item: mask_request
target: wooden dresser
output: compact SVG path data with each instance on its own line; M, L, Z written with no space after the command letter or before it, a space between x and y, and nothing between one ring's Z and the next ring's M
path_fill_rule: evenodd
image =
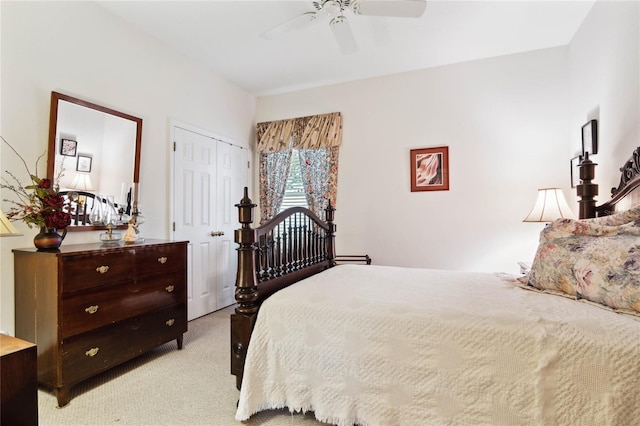
M157 346L176 339L178 348L182 349L183 335L187 330L187 291L186 286L187 242L173 242L147 239L146 243L105 247L100 244L64 245L56 251L38 251L34 249L13 249L15 268L15 336L37 344L38 382L55 390L59 407L69 403L69 389L77 383L141 354Z
M38 425L37 375L36 356L36 345L8 335L0 334L0 425L33 426Z

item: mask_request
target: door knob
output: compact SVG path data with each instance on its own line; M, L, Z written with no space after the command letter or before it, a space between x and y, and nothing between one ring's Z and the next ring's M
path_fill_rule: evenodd
M219 236L223 236L225 234L224 231L212 231L211 234L211 236L215 237Z

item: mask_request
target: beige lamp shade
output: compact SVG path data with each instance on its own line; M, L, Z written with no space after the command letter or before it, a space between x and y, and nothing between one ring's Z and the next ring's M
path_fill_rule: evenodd
M575 215L568 205L561 189L559 188L543 188L538 190L538 196L535 205L523 222L551 222L556 219L561 218L568 218L575 219Z
M0 209L0 237L11 236L19 236L23 234L18 231L8 219Z
M94 189L89 174L85 173L77 173L72 182L70 188L83 191L91 191Z

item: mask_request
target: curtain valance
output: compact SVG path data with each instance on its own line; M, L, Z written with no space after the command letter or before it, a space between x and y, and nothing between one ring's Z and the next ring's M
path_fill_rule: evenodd
M258 152L276 152L291 148L302 149L317 149L337 146L341 145L342 129L342 118L340 112L333 113L260 123L256 125L257 147Z

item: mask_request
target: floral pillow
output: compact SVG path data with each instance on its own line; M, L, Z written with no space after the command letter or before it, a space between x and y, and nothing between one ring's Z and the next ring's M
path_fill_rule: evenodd
M541 233L540 242L528 278L528 284L538 289L544 290L559 291L578 298L583 298L619 310L640 312L640 205L625 212L606 217L582 220L558 219L547 226Z

